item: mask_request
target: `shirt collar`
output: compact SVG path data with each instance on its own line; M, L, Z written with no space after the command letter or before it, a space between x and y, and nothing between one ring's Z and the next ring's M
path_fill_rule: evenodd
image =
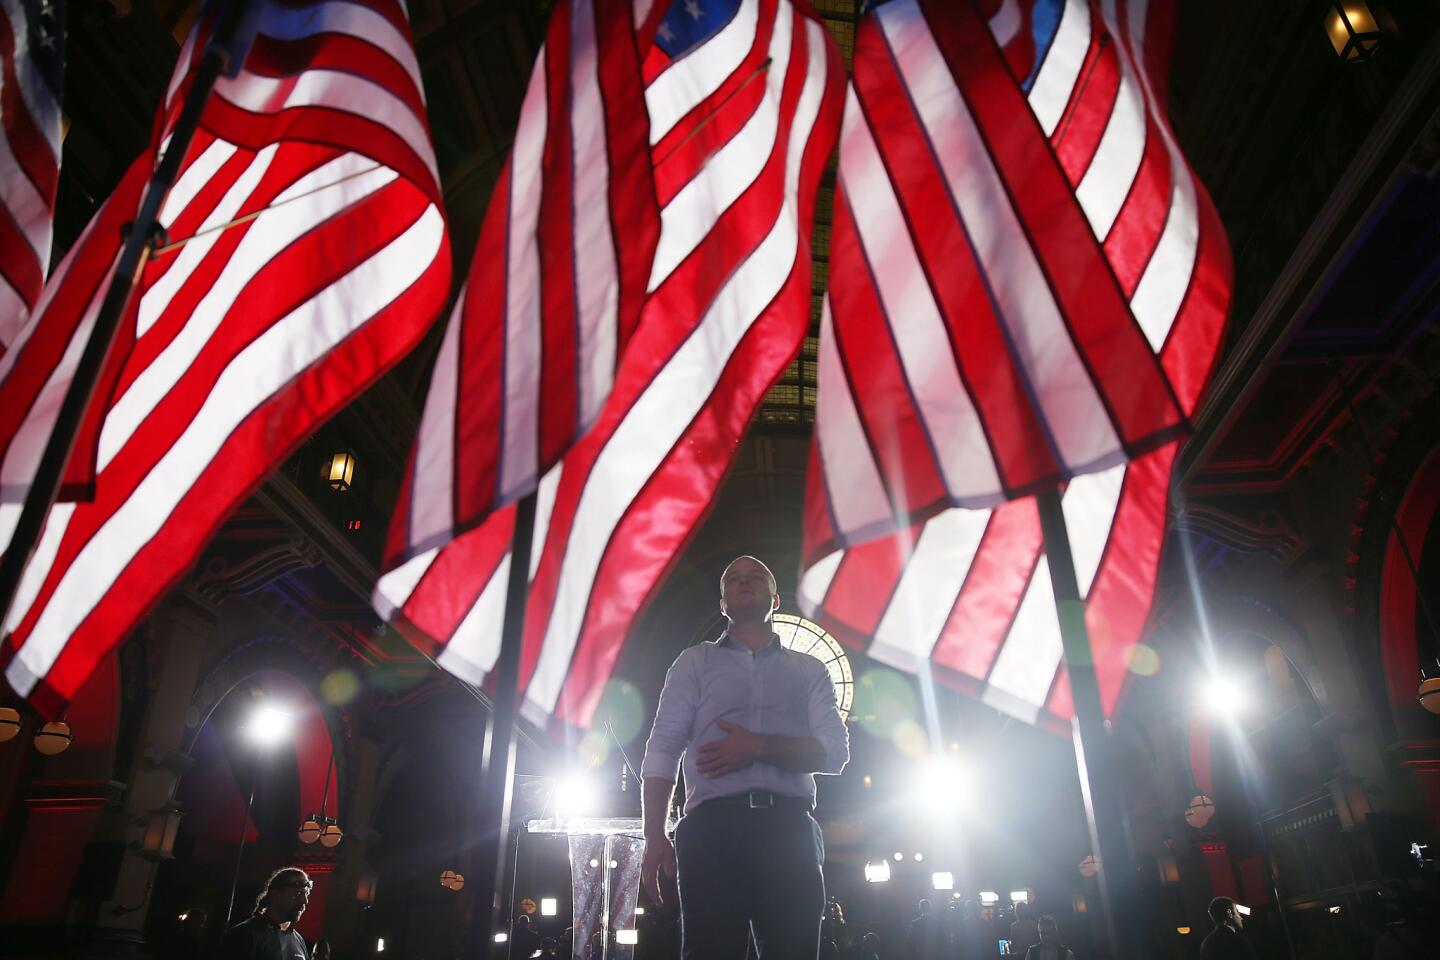
M731 637L727 629L715 642L718 647L735 649L749 654L749 649ZM756 655L768 653L779 649L781 645L778 635L772 632L770 644L756 651Z

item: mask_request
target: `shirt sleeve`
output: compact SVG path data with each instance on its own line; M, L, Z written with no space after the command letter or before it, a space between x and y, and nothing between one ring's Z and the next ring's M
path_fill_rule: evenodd
M824 749L824 765L812 772L819 774L839 775L850 759L848 730L839 712L833 684L828 669L816 659L810 683L809 696L809 723L811 735L819 741Z
M654 778L676 781L679 762L689 740L699 696L698 668L694 648L683 651L675 660L667 673L641 767L641 779Z

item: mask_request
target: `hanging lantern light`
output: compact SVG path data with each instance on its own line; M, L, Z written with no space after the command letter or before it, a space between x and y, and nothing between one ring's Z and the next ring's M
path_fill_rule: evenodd
M325 463L323 473L324 478L334 491L343 492L349 489L353 480L356 463L356 459L354 455L346 450L333 454Z
M323 826L319 839L320 844L327 848L333 848L339 844L343 838L343 832L336 822L332 819Z
M1337 55L1347 62L1366 60L1372 56L1380 40L1381 32L1375 17L1364 0L1342 0L1332 4L1325 21L1325 27Z
M17 738L22 728L22 721L20 713L14 707L0 707L0 742L5 742Z
M1082 877L1089 878L1096 876L1099 870L1100 861L1098 857L1092 854L1084 858L1079 865L1079 871Z
M303 843L308 844L312 844L321 838L322 827L316 815L312 815L302 823L298 833L298 839Z
M1440 714L1440 675L1435 677L1423 678L1417 690L1417 700L1424 709L1433 714ZM3 734L0 734L0 739L4 739Z
M1199 794L1192 798L1186 808L1184 815L1186 823L1191 827L1198 830L1203 829L1208 826L1215 814L1215 805L1213 800L1204 794Z
M177 807L167 806L152 811L140 821L143 831L139 844L141 853L153 859L160 860L173 859L173 849L182 813Z
M48 722L44 724L34 738L34 745L37 751L46 756L53 756L62 753L69 748L74 739L72 730L69 724L63 720Z
M465 878L458 871L446 869L440 875L440 882L441 886L453 891L458 891L464 888L465 882Z

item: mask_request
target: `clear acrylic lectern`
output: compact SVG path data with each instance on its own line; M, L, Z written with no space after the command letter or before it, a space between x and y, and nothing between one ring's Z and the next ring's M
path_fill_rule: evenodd
M537 834L560 834L568 837L572 882L574 938L572 960L596 957L600 960L633 960L636 940L636 909L644 850L643 823L639 818L569 818L529 820L526 831ZM602 949L598 955L586 954L588 945L598 932Z

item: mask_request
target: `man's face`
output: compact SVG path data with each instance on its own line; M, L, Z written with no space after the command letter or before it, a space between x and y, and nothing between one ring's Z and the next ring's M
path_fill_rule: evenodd
M278 922L296 923L307 907L312 884L308 878L297 875L287 875L271 885L268 909L272 917Z
M751 557L741 557L731 563L726 569L722 577L721 610L729 619L745 621L766 620L772 614L778 600L773 588L770 572L763 564Z
M1058 942L1058 929L1056 924L1052 923L1041 923L1038 927L1038 932L1042 943L1048 945Z

